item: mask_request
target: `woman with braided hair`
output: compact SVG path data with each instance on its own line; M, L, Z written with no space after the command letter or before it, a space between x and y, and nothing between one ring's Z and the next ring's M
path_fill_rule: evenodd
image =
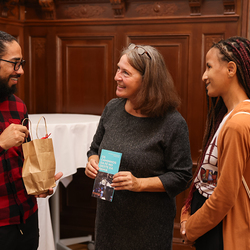
M208 117L203 142L202 152L197 170L190 193L185 205L182 210L181 219L181 227L180 231L185 242L191 244L195 243L196 250L216 249L217 250L223 249L230 250L243 249L245 250L250 249L250 202L248 194L250 183L250 41L241 37L233 37L226 40L223 40L213 45L206 55L206 70L203 75L202 79L205 83L208 99Z

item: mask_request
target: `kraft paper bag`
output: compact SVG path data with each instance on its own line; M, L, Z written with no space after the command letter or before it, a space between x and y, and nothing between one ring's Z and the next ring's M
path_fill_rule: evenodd
M25 143L22 146L24 157L24 161L22 173L23 180L26 188L27 193L31 195L38 195L47 192L49 188L55 187L55 181L54 177L55 173L55 159L52 139L48 138L46 121L43 115L39 120L37 126L37 130L41 118L43 118L45 123L46 134L44 138L39 139L35 139ZM30 133L31 131L31 125L30 127Z

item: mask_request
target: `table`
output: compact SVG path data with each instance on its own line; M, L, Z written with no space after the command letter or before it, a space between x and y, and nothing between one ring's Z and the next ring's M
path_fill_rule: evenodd
M29 118L31 122L31 130L33 139L37 138L37 133L39 138L43 137L45 134L45 128L43 118L40 122L37 129L37 124L41 116L45 116L46 120L48 133L52 133L50 137L53 141L54 150L56 162L56 173L63 172L63 176L61 181L65 187L71 182L73 174L77 172L77 168L85 168L87 161L87 156L86 154L89 148L99 122L100 116L92 115L70 114L30 114ZM60 240L59 190L55 189L55 193L51 198L53 231L52 227L49 206L48 197L44 199L42 198L38 198L38 211L40 235L40 241L38 250L55 250L55 246L57 250L68 249L65 245L68 245L92 240L92 236L81 237L70 239L66 239Z

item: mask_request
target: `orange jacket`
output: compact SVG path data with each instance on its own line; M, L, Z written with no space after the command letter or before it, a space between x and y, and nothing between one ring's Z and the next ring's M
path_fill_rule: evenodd
M250 201L242 181L243 174L249 188L250 186L250 114L242 113L237 112L250 112L250 102L242 102L235 108L228 118L221 130L218 139L218 179L217 186L210 197L196 213L191 216L190 215L182 213L181 221L188 219L186 225L186 233L187 237L190 241L194 241L217 225L223 219L223 241L225 250L237 250L239 249L250 250Z

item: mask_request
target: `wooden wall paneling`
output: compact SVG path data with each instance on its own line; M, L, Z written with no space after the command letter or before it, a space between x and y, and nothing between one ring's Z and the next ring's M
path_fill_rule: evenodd
M47 97L48 103L48 108L47 112L50 113L57 113L57 80L59 76L58 77L57 64L58 64L57 59L57 45L56 41L57 41L56 31L54 27L52 28L48 28L47 41L47 48L46 58L48 79L48 88L47 92L48 98Z
M158 17L162 16L166 17L166 16L170 17L174 16L176 17L180 16L181 17L185 16L212 15L223 15L225 11L232 13L231 9L235 9L233 8L228 9L226 6L231 6L235 7L234 4L234 0L226 0L227 3L231 3L226 5L222 0L218 1L212 0L201 1L203 0L179 0L157 1L135 1L131 0L126 2L126 12L125 17Z
M58 1L48 0L39 1L25 0L26 14L26 20L37 19L44 19L46 20L53 19L57 20L62 19L71 19L84 18L89 19L94 18L98 19L105 18L116 18L147 17L175 16L204 15L215 15L213 14L223 15L226 9L226 13L230 13L225 6L234 6L234 0L228 0L224 1L220 0L208 0L204 1L198 0L178 0L156 1L148 0L144 1L124 0L95 1L77 0L73 1L63 0L56 0ZM236 1L240 2L241 0Z
M185 0L171 0L167 1L127 1L126 7L126 17L157 17L176 16L189 16L190 12L189 1Z
M250 39L250 4L248 1L248 5L247 14L248 12L247 16L247 20L245 21L247 21L246 30L247 38Z
M198 0L189 0L189 3L191 11L190 15L201 15L201 9L202 1L200 0L196 1Z
M114 17L120 17L118 18L124 17L125 9L125 0L110 0L111 5L114 13Z
M199 157L202 139L204 130L203 115L203 106L205 102L204 95L204 86L201 81L201 74L202 70L201 69L202 48L201 25L197 24L191 28L190 45L190 51L188 61L189 59L188 78L188 87L187 91L188 103L188 109L187 122L189 129L189 134L191 150L191 153L193 161L193 165L196 167L197 158Z
M26 86L26 96L25 100L28 110L30 114L34 113L38 113L38 109L39 110L45 113L46 111L39 107L45 107L46 105L45 99L42 100L44 94L43 90L40 94L39 90L44 88L46 86L45 79L47 74L45 56L46 58L46 32L37 28L35 33L31 27L31 29L24 28L24 38L25 42L24 46L25 50L26 68L25 70L26 82L25 81Z
M24 59L27 59L25 58L24 49L24 45L23 28L23 24L15 21L7 21L7 19L1 18L0 19L0 30L8 33L15 37L18 41L22 49L22 54ZM19 79L17 87L17 91L16 95L20 97L23 100L25 100L25 82L26 76L25 74Z
M45 27L28 26L24 28L24 37L25 57L27 61L27 67L25 71L26 79L26 89L25 87L26 98L25 100L27 104L29 113L56 113L56 59L56 44L55 40L54 29Z
M122 12L122 8L120 8L120 13L119 12L119 4L117 0L116 0L117 6L112 5L109 1L84 1L86 0L80 1L70 1L58 0L59 4L57 4L56 9L56 15L57 19L78 19L78 18L87 20L91 19L112 18L117 15L121 13Z
M239 32L240 36L241 36L249 38L248 34L250 25L249 26L250 18L250 4L249 0L243 0L241 1L237 1L237 14L241 15L240 16L240 21L241 25L239 27ZM242 11L243 10L245 11Z
M101 114L106 104L114 95L113 76L113 64L114 36L93 35L85 35L79 36L62 34L64 35L58 35L57 42L59 46L57 58L58 64L58 76L62 76L57 83L58 92L62 96L58 96L58 101L57 112L70 113Z
M14 28L17 29L17 33L10 31L11 32L6 31L16 37L20 45L21 46L23 59L25 60L25 55L24 44L25 40L24 42L23 30L23 26L18 26ZM26 68L24 68L24 74L20 79L18 83L18 90L16 94L18 96L24 101L25 101L25 93L26 81L27 77L25 73Z
M15 37L18 41L20 45L21 46L23 59L25 59L24 50L24 44L23 31L23 27L18 26L16 27L11 27L15 29L14 30L10 29L9 32L7 30L6 32L9 33ZM21 78L20 76L17 87L17 91L16 95L20 97L24 102L25 98L25 82L27 78L28 77L24 74ZM24 67L24 72L25 72L26 67L25 69Z
M0 16L3 17L7 18L11 20L19 20L20 16L20 12L19 7L20 9L19 0L16 0L15 2L8 0L4 0L6 1L1 1L0 8Z
M248 38L249 40L250 38L250 1L248 0L243 0L242 7L245 11L242 12L242 22L241 35Z
M29 85L29 113L42 113L48 111L48 96L47 94L49 90L48 81L46 57L46 48L47 38L44 36L29 36L29 49L30 53L29 62L29 74L30 78Z
M56 18L56 14L54 1L52 0L39 0L39 3L42 9L43 17L44 19L48 20L52 20Z

